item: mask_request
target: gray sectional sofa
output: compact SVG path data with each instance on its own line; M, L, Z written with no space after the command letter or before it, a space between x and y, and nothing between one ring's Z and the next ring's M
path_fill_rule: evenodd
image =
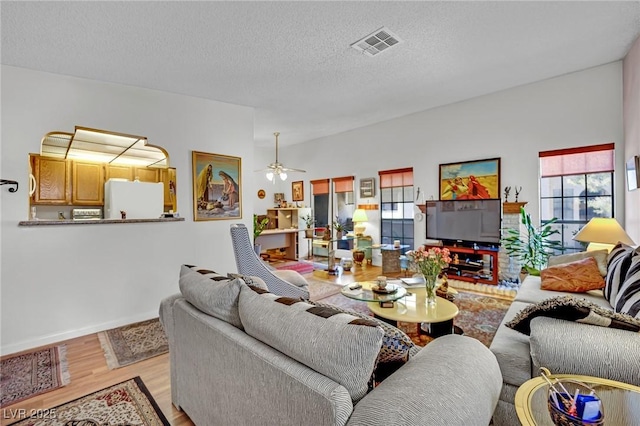
M608 310L613 310L610 304L603 296L602 290L594 290L584 293L570 293L542 290L540 277L528 275L523 282L514 301L505 316L490 346L500 365L503 377L503 385L500 399L496 408L493 421L495 426L510 426L519 424L514 405L514 398L518 387L531 378L539 375L539 367L547 367L552 373L575 374L593 376L610 379L640 386L640 333L544 317L539 317L532 320L530 337L506 326L518 313L528 306L555 297L569 295L584 299Z
M490 422L502 385L501 375L495 356L477 340L464 336L452 335L439 338L420 350L396 371L369 392L355 397L350 387L352 379L363 372L370 376L373 363L366 354L373 346L376 356L382 340L383 328L369 326L348 339L344 337L345 326L332 319L308 320L301 308L283 307L254 292L242 278L203 283L183 268L179 293L164 299L160 307L160 319L168 337L170 351L171 391L173 405L184 411L199 426L222 425L486 425ZM315 321L325 321L318 329L306 328ZM308 353L310 360L297 360L302 352ZM328 334L335 328L342 331L335 335Z

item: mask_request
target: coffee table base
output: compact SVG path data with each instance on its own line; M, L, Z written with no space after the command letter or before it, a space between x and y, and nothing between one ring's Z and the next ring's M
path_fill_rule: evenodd
M435 338L450 334L456 334L463 335L463 330L459 327L454 325L452 319L447 321L440 322L434 323L421 323L419 328L419 332L433 338Z

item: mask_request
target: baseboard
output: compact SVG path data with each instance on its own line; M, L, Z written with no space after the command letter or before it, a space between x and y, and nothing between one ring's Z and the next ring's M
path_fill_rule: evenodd
M62 342L71 339L130 324L158 317L158 311L154 310L149 312L115 320L95 325L60 333L56 333L27 340L15 344L3 345L0 349L0 355L4 356L15 353L40 347Z

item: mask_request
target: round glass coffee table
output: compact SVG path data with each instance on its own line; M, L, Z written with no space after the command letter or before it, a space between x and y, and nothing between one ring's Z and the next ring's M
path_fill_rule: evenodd
M433 338L448 334L456 333L461 334L462 330L454 328L453 320L459 313L458 307L453 303L441 297L437 297L436 306L428 306L426 300L426 289L422 287L418 288L409 288L406 296L400 300L396 301L393 307L386 308L374 303L368 303L368 307L376 316L381 318L392 324L397 325L397 321L416 323L421 323L420 329Z
M620 382L596 377L566 374L550 375L550 379L571 379L584 383L593 389L602 402L605 425L636 425L640 416L640 387ZM529 380L519 387L516 393L514 402L518 417L523 426L553 426L547 403L548 393L548 386L543 377L536 377Z
M374 292L371 288L377 284L372 281L364 281L353 284L358 284L362 287L358 289L351 289L352 283L341 288L341 294L349 298L361 301L368 302L377 306L392 306L396 300L400 299L407 294L407 290L403 287L397 284L388 283L386 288L391 290L393 292L385 293Z

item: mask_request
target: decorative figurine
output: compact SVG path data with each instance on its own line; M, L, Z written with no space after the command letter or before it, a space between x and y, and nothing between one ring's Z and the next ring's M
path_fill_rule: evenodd
M518 197L522 189L522 186L518 187L520 188L515 188L515 202L518 202Z
M504 192L505 202L508 202L510 192L511 188L512 187L509 186L505 187Z

